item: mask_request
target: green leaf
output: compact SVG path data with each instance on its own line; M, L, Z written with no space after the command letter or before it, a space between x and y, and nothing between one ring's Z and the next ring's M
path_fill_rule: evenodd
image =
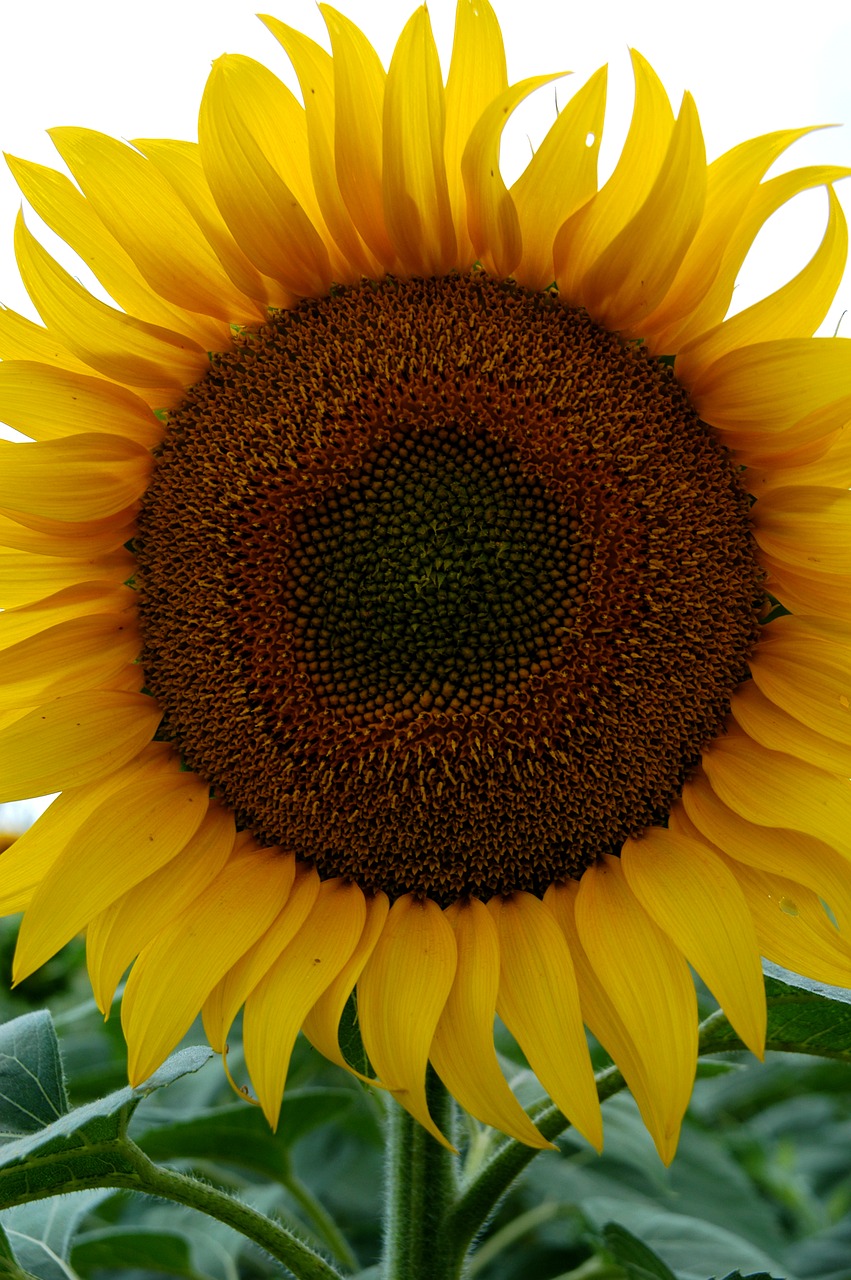
M772 1277L767 1272L753 1273L743 1276L741 1272L737 1270L728 1274L722 1280L783 1280L783 1277Z
M141 1227L128 1227L114 1226L89 1233L79 1238L73 1249L72 1260L75 1267L86 1273L98 1267L110 1275L116 1274L122 1269L136 1268L149 1272L158 1272L184 1277L188 1280L198 1280L199 1273L192 1265L191 1252L185 1236L172 1232Z
M0 1208L103 1183L106 1179L134 1172L122 1142L130 1115L145 1097L186 1074L200 1069L213 1054L209 1048L191 1047L177 1052L147 1081L137 1088L126 1087L98 1100L68 1112L40 1129L0 1146Z
M37 1131L67 1113L68 1107L57 1038L49 1013L43 1011L24 1015L0 1026L0 1144Z
M605 1247L613 1260L625 1269L627 1280L676 1280L674 1274L660 1258L645 1244L625 1228L617 1223L607 1223L603 1228L602 1234Z
M34 1203L20 1205L3 1213L3 1223L9 1235L17 1263L38 1280L65 1280L76 1275L69 1263L70 1252L73 1238L82 1219L98 1204L112 1194L107 1189L85 1191Z
M202 1113L187 1120L154 1127L142 1132L134 1130L134 1140L150 1158L158 1161L178 1159L210 1160L247 1169L280 1182L287 1182L290 1174L289 1150L300 1138L335 1119L352 1106L355 1096L349 1088L332 1089L294 1089L284 1095L278 1133L272 1133L260 1109L238 1102Z
M851 1063L851 991L830 987L781 971L784 975L784 981L769 975L764 979L768 1009L767 1047L773 1050L811 1054ZM719 1012L710 1016L701 1026L700 1054L745 1048L724 1016Z

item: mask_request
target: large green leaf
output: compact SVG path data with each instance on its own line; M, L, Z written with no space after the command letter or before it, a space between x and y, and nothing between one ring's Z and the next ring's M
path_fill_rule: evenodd
M68 1280L76 1275L69 1261L72 1241L80 1222L94 1207L111 1194L109 1190L99 1189L80 1192L17 1206L4 1212L2 1216L17 1262L27 1274L42 1280Z
M767 1044L769 1049L810 1054L831 1058L851 1064L851 990L829 987L767 965L765 984L768 1009ZM716 1013L703 1024L700 1048L701 1054L744 1048L742 1043L722 1013ZM781 981L774 973L784 974Z
M674 1274L667 1266L649 1247L621 1225L616 1223L608 1223L603 1227L602 1238L606 1251L613 1261L622 1266L625 1272L625 1280L676 1280Z
M190 1246L185 1234L142 1227L111 1226L79 1236L73 1248L72 1260L75 1267L86 1273L98 1269L110 1276L118 1274L121 1270L133 1268L155 1273L163 1273L192 1280L199 1280L200 1273L193 1267Z
M69 1110L56 1034L50 1015L46 1011L23 1015L0 1026L0 1144L37 1131L61 1117Z

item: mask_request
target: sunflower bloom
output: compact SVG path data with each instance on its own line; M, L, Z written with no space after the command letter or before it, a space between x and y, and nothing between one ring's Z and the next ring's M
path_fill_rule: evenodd
M262 64L230 54L215 62L200 108L198 143L142 138L129 145L81 127L51 134L72 178L18 158L8 161L28 203L92 269L116 306L95 299L17 223L19 271L44 326L0 312L0 416L30 439L0 445L0 801L62 793L0 860L0 909L24 912L14 976L22 980L85 927L90 980L104 1013L131 964L121 1007L133 1082L147 1078L201 1014L218 1052L241 1008L247 1069L274 1126L297 1032L344 1068L337 1028L352 992L374 1077L441 1141L425 1100L428 1062L471 1115L530 1145L547 1145L505 1082L493 1046L498 1013L557 1106L597 1149L603 1133L584 1024L620 1066L663 1160L671 1160L694 1079L697 1029L693 965L754 1054L763 1053L766 1016L760 956L824 982L851 985L851 451L851 360L846 339L816 337L845 267L847 228L832 186L847 170L814 165L765 180L767 170L807 129L768 133L707 163L698 114L688 94L676 117L652 68L636 53L633 123L611 178L596 180L606 94L605 68L575 93L511 188L498 170L501 131L512 110L551 75L508 84L500 28L486 0L461 0L445 85L425 8L408 20L386 73L364 34L325 4L331 53L273 17L262 19L294 64L304 105ZM809 265L769 297L726 319L738 270L764 221L800 190L825 188L827 229Z

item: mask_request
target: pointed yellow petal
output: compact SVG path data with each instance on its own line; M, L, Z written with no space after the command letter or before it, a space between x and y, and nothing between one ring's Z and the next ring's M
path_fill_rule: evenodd
M204 173L199 145L193 142L168 139L147 139L133 139L133 145L146 156L162 175L189 211L230 279L241 293L254 302L259 316L265 316L266 306L291 306L291 296L276 283L258 271L238 246L217 208Z
M510 189L519 222L522 244L522 256L513 273L520 284L531 290L541 290L550 286L555 278L553 247L556 234L564 222L597 193L597 162L602 136L606 99L607 69L603 67L597 71L566 105L534 154L526 169Z
M389 908L389 901L386 894L380 892L365 898L366 919L363 931L357 945L350 958L304 1018L302 1030L313 1046L328 1059L363 1079L367 1079L348 1065L340 1049L338 1036L340 1020L347 1002L384 929Z
M839 742L806 725L784 710L762 692L754 681L749 681L739 687L731 700L731 712L737 722L749 737L769 749L780 751L830 772L845 777L851 776L851 745Z
M0 733L0 803L45 794L94 781L129 761L151 740L162 714L154 699L141 694L112 692L89 691L58 698L30 712Z
M665 1112L668 1129L660 1144L666 1152L676 1146L680 1125L691 1094L697 1059L697 1007L693 982L685 958L645 912L629 888L619 858L605 857L584 871L575 905L578 936L593 970L624 1025Z
M272 1128L276 1129L292 1049L304 1018L308 1011L350 958L362 933L366 912L363 893L356 885L336 879L323 883L314 907L308 919L246 1001L243 1024L246 1064L265 1115Z
M383 190L385 225L404 272L411 275L444 276L456 263L456 240L449 198L444 155L445 121L444 85L427 9L423 6L413 13L398 40L388 72L383 111Z
M808 887L828 904L843 928L851 928L851 884L846 860L825 843L803 833L782 829L762 827L746 821L726 806L712 790L704 774L699 769L689 780L683 791L682 806L703 837L728 856L753 868L794 880Z
M97 131L78 128L58 128L50 131L51 139L100 219L135 264L144 279L157 294L184 309L217 317L227 322L257 321L257 311L232 284L188 210L176 197L168 183L149 160L125 144Z
M466 198L461 172L462 157L473 128L488 105L508 88L506 64L502 35L497 18L488 0L458 0L452 53L445 91L446 127L444 150L449 196L458 247L457 260L460 270L469 267L476 258L467 228Z
M766 696L794 717L818 732L845 744L851 744L851 658L847 645L826 640L814 643L810 637L796 638L786 629L785 638L767 636L753 655L752 668L753 679Z
M789 756L764 748L739 731L731 731L703 750L702 765L713 789L723 802L745 819L761 826L781 826L813 836L824 841L847 858L851 858L851 783Z
M30 604L70 586L95 582L105 585L117 585L131 577L137 565L134 558L123 546L105 554L91 554L84 557L35 554L2 547L0 554L0 609L10 609Z
M116 799L107 800L91 815L84 827L74 834L37 889L21 927L15 961L15 981L19 981L39 967L110 903L175 857L197 831L208 806L208 786L188 773L136 784L122 804Z
M380 278L383 272L377 261L362 240L351 218L339 187L334 156L335 105L334 100L334 69L331 57L324 49L302 33L269 15L258 15L273 35L278 39L290 58L299 81L305 109L310 171L317 201L326 226L347 263L354 278L364 275L372 279Z
M161 1064L188 1029L212 988L267 928L279 910L289 873L288 863L277 850L260 850L250 847L234 854L216 878L144 948L130 973L122 1002L122 1025L128 1045L130 1079L135 1085L146 1078Z
M320 879L315 869L302 864L298 867L294 854L282 854L288 865L287 879L281 885L281 910L267 930L224 976L206 999L202 1012L205 1031L214 1050L220 1053L225 1051L227 1037L235 1017L249 994L266 975L283 950L296 935L310 914L320 890Z
M34 362L5 360L0 365L0 419L8 425L41 442L82 433L113 433L130 438L146 448L156 445L162 438L162 426L145 403L130 391L94 377L88 377Z
M759 302L730 318L703 337L689 344L677 354L677 375L687 383L697 380L701 372L730 351L753 344L772 340L809 337L814 333L826 316L843 274L847 255L848 240L847 225L839 202L832 188L827 188L830 204L828 225L820 246L808 265L784 286Z
M700 223L705 204L706 184L706 155L698 114L691 95L686 94L658 175L640 209L599 256L579 283L579 295L589 314L610 329L629 332L632 337L639 336L642 319L661 301L674 279Z
M847 425L837 433L836 438L819 458L792 465L777 465L765 470L750 468L743 478L748 490L758 498L775 488L802 485L848 488L851 484L851 425Z
M501 278L508 277L520 260L523 248L520 222L513 198L502 178L499 167L500 143L503 129L515 107L537 88L559 77L560 73L527 78L504 90L483 112L471 133L461 161L461 169L465 191L468 231L477 258L489 273Z
M68 350L56 335L6 307L0 307L0 360L18 360L39 362L61 369L91 375L92 370Z
M528 1145L540 1148L551 1146L537 1130L512 1093L499 1067L494 1046L494 1022L500 974L500 951L496 928L486 906L475 898L448 908L445 913L454 930L458 953L458 964L452 989L440 1018L429 1055L435 1069L449 1091L466 1111L481 1121Z
M65 621L97 614L132 612L137 602L136 594L125 586L111 587L106 584L89 583L70 587L34 604L0 612L0 650L4 650Z
M583 1018L592 1033L605 1048L624 1076L663 1162L669 1165L675 1154L682 1117L679 1108L671 1109L669 1095L655 1085L652 1062L645 1066L628 1030L596 974L580 942L575 920L575 902L579 889L577 880L552 886L545 893L544 904L553 914L567 941L576 974Z
M845 489L797 485L776 488L759 499L751 513L757 541L775 559L785 562L798 571L814 570L847 575L851 572L851 492Z
M557 235L554 247L554 261L560 294L568 304L575 304L580 296L580 283L587 272L645 201L664 161L674 123L673 114L664 88L653 70L641 55L632 49L631 55L635 81L635 103L629 132L615 170L600 192L565 223Z
M153 460L149 451L129 440L113 435L91 433L35 443L14 443L0 439L0 507L72 522L103 518L124 511L143 495L153 468Z
M768 573L765 585L789 609L797 613L809 614L814 613L846 622L851 623L851 595L847 587L847 577L815 573L797 573L762 552L760 558Z
M842 338L796 338L761 342L729 352L687 384L693 405L706 421L717 427L753 427L756 423L766 432L788 428L816 411L836 402L845 407L851 392L851 361L848 356L847 340ZM833 426L843 426L848 414L843 411Z
M299 296L320 296L328 292L331 282L331 269L326 247L298 200L267 158L253 133L251 102L246 96L244 66L236 57L227 54L214 62L203 96L199 118L199 135L204 171L217 204L233 236L250 260L264 273L280 281L288 289Z
M198 897L224 866L233 848L235 831L233 815L214 802L209 806L201 826L180 852L162 867L128 890L92 919L88 925L86 943L87 966L96 1002L104 1016L108 1014L119 980L130 963L161 929Z
M0 705L3 709L28 708L52 698L104 686L140 653L141 641L135 619L126 615L96 614L66 621L3 650L3 680L0 686Z
M756 929L761 952L768 960L815 980L838 986L851 987L851 947L830 921L816 895L799 884L728 860L728 865L738 881L746 898Z
M149 286L130 257L110 233L89 202L67 176L52 169L29 161L7 156L7 161L18 184L29 203L42 220L87 264L106 291L125 312L141 320L193 338L206 350L215 348L229 341L229 327L220 320L198 315L166 301Z
M704 844L659 828L650 828L640 840L627 839L621 852L621 864L629 886L650 917L663 929L712 991L741 1038L758 1057L763 1057L767 1017L763 981L755 930L746 903L734 878L716 855Z
M16 511L14 519L5 509L0 515L0 546L21 551L76 560L109 552L122 547L137 534L135 520L128 520L128 511L105 520L90 522L42 522L52 530L48 533L46 528L34 528L33 523L37 518ZM19 523L25 519L27 524Z
M850 170L835 166L811 166L791 171L758 185L742 216L727 240L711 285L704 293L695 296L696 305L686 319L655 335L653 345L655 350L670 353L676 352L722 322L727 314L741 267L759 231L770 216L802 190L834 182L847 175Z
M436 903L407 896L397 899L390 910L385 927L358 983L358 1011L365 1050L380 1079L399 1101L438 1141L448 1145L428 1113L425 1089L426 1066L435 1030L453 983L457 953L453 931Z
M353 223L372 252L386 270L394 265L396 256L385 227L382 178L383 156L383 108L386 76L377 54L358 27L329 4L318 4L327 27L332 47L335 103L335 129L334 154L335 168L341 194Z
M191 339L117 311L96 299L59 266L28 231L19 214L15 235L16 255L24 284L43 320L70 350L94 369L108 377L131 386L182 390L199 380L208 367L208 355Z
M522 1049L544 1089L572 1123L599 1152L602 1146L602 1119L579 1004L579 998L569 949L554 919L539 900L529 893L515 893L509 898L494 898L487 904L498 930L501 969L497 1011Z

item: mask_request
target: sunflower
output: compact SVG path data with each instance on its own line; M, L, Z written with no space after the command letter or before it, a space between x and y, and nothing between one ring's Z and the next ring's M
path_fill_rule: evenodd
M425 8L402 31L387 73L359 28L324 4L331 54L276 18L262 18L293 62L304 104L260 63L230 54L215 62L201 103L198 143L146 138L127 144L79 127L51 133L72 178L18 158L8 161L28 203L91 268L117 306L95 299L17 222L20 274L45 327L0 312L0 415L30 439L0 445L1 800L62 792L2 858L0 908L23 912L14 978L21 981L85 927L92 988L104 1013L130 965L121 1007L132 1082L147 1078L201 1014L212 1046L221 1052L241 1008L247 1070L274 1126L297 1032L343 1068L339 1023L354 991L363 1042L377 1080L440 1141L424 1092L428 1063L472 1116L534 1147L547 1145L506 1083L494 1049L494 1015L504 1020L552 1100L597 1149L603 1134L584 1023L620 1066L663 1160L671 1160L696 1069L695 967L753 1053L763 1053L766 1019L760 956L828 983L851 984L851 492L851 365L847 339L815 338L845 267L847 228L832 186L847 170L814 165L765 179L770 165L808 129L771 132L707 162L697 112L688 93L676 118L657 76L636 53L633 122L611 178L597 187L607 72L578 89L510 189L498 169L501 130L513 109L552 75L508 84L500 27L486 0L461 0L445 86ZM725 320L738 270L764 221L800 190L826 189L827 230L809 265L771 296Z

